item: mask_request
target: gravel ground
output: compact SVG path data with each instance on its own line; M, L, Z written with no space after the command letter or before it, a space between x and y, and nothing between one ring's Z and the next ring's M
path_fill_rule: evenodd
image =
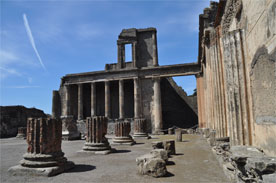
M160 178L155 178L147 176L141 176L137 174L135 158L139 156L148 153L152 149L151 145L151 141L154 141L166 139L174 139L174 136L166 135L160 136L156 136L149 140L136 140L137 144L132 146L114 146L119 152L107 155L90 155L81 153L77 153L77 151L81 150L85 140L71 141L63 141L62 146L63 151L68 159L76 164L76 167L67 172L58 175L53 177L38 177L34 176L30 177L26 176L10 176L7 171L11 167L18 164L26 150L27 146L25 140L21 140L14 138L4 139L0 139L1 145L0 153L1 151L1 183L8 182L37 182L41 183L48 182L75 182L121 182L178 182L218 182L220 183L229 181L224 174L215 156L212 152L210 147L207 143L205 139L197 135L184 135L183 136L183 142L176 142L176 155L169 159L170 161L169 165L167 165L168 172L168 176Z

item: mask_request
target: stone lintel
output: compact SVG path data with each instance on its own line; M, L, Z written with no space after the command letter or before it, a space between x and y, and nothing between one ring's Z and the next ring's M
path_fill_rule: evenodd
M197 74L201 72L201 68L200 64L196 63L189 63L187 64L177 64L173 65L159 66L143 68L138 69L138 68L123 69L106 71L87 72L75 74L68 74L62 78L64 85L74 84L85 83L91 83L91 81L96 82L103 82L107 80L113 81L111 80L126 79L131 79L135 77L146 78L151 78L155 76L164 77L171 77L178 76L193 75Z

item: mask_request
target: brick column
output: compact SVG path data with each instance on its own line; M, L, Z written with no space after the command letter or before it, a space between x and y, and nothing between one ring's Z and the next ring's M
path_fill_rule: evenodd
M119 117L120 119L124 119L125 115L124 110L124 82L123 80L119 80Z
M131 126L129 121L120 121L115 123L115 138L113 138L113 142L114 146L116 144L122 144L131 145L135 144L135 142L129 134L131 130Z
M83 84L78 84L78 120L82 120L83 118Z
M27 145L28 143L27 153L23 157L24 159L20 161L20 165L12 168L8 171L19 173L27 174L29 173L33 175L38 174L38 175L51 176L62 172L73 167L75 163L68 162L63 153L61 149L62 133L62 125L61 120L57 119L43 118L28 118L27 123Z
M84 151L88 151L93 152L97 154L97 152L101 151L101 153L105 153L106 154L111 152L111 148L108 141L105 137L105 136L107 132L107 121L108 121L107 117L101 116L95 116L93 117L88 117L86 120L87 133L86 138L86 142L84 147L83 148Z
M110 102L110 83L111 82L107 81L105 83L105 117L110 118L111 116L111 112L110 107L111 109Z
M70 89L70 85L65 85L65 99L64 103L65 101L64 110L64 116L70 116L71 114L71 109L70 100L71 96L70 93L71 95Z
M97 83L93 82L91 84L91 117L95 116L96 114L96 84Z
M135 119L134 122L134 133L133 137L137 138L138 137L143 137L145 138L146 137L147 139L148 135L146 132L146 120L141 118L137 119Z
M153 106L154 122L154 128L155 126L154 132L155 134L159 134L161 131L163 126L162 121L162 111L161 96L160 79L161 78L153 78L154 80L154 98L153 102L154 102Z

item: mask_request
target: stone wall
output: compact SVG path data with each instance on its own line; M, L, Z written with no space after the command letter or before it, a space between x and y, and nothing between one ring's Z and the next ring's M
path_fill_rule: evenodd
M41 110L34 108L27 108L23 106L0 106L0 130L1 138L10 137L15 137L17 134L18 127L26 127L27 122L27 118L32 117L46 117L46 114Z
M219 3L212 2L210 8L206 8L200 18L199 60L202 64L202 73L197 76L197 84L199 120L199 127L215 129L217 132L217 137L222 137L229 136L232 145L253 145L261 148L269 155L276 155L276 104L275 100L276 96L276 67L275 63L276 57L276 0L251 1L241 0L220 0Z

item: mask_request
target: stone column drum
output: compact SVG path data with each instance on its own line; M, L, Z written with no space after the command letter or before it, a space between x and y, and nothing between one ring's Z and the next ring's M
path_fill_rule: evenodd
M119 144L131 145L135 144L135 142L131 136L129 134L131 130L130 122L128 121L120 121L115 123L115 137L113 139L113 143L114 145Z
M146 132L146 120L142 118L138 119L135 119L134 122L134 133L133 137L137 138L141 137L148 138L148 134Z
M20 165L10 168L9 172L16 175L21 174L25 174L47 176L52 176L63 172L69 169L74 167L74 163L67 160L64 156L64 154L61 149L62 133L62 126L61 121L57 119L43 118L28 118L27 123L27 145L28 143L27 153L23 155L24 159L20 161Z
M105 136L107 132L107 124L108 118L104 116L95 116L93 117L88 117L86 120L87 133L86 138L86 142L84 147L83 148L84 151L88 151L93 152L96 154L107 154L111 152L111 146L110 146L108 141L105 137Z
M16 138L22 139L26 139L26 134L27 128L25 127L20 127L19 126L18 131Z

